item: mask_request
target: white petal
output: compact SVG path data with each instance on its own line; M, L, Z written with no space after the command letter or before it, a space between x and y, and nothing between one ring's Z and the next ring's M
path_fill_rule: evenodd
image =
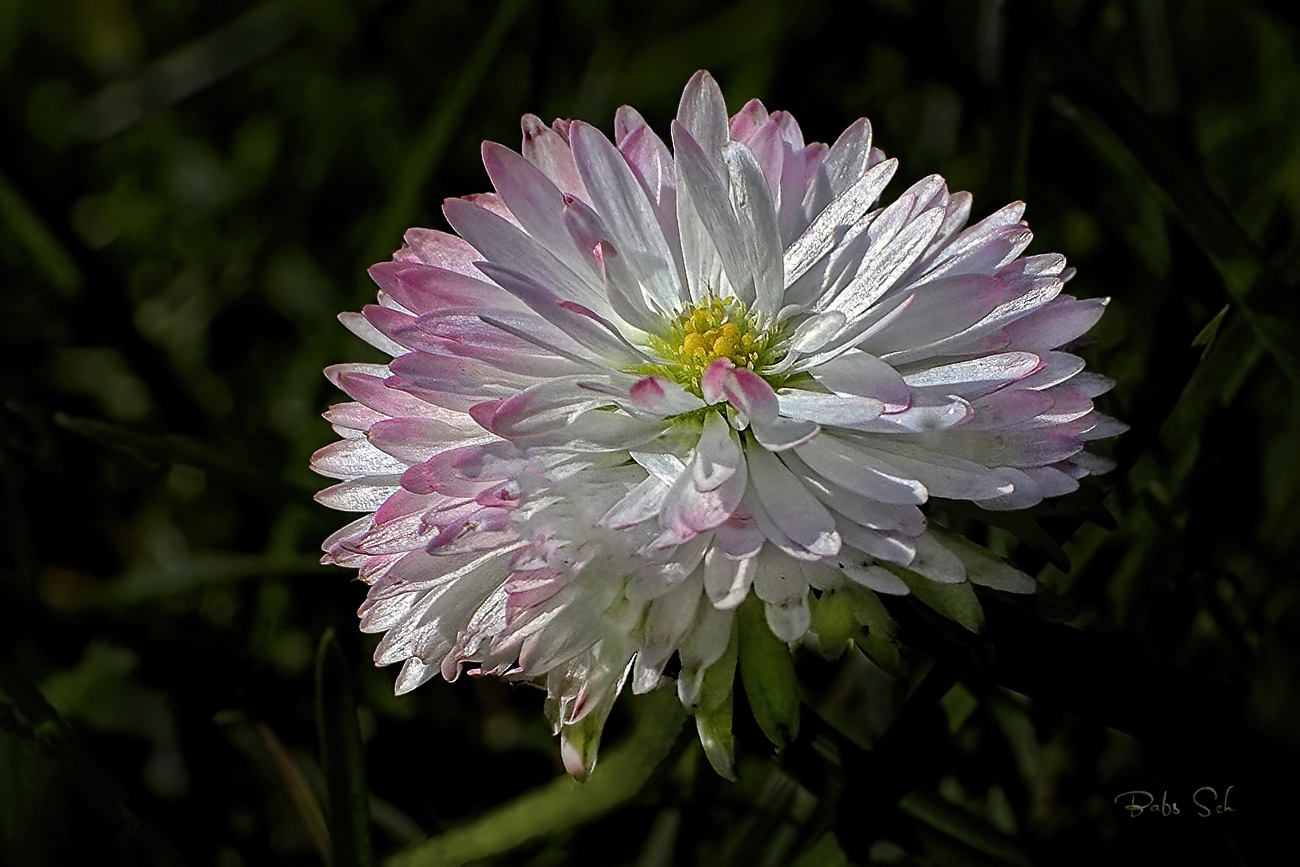
M921 214L901 229L895 237L879 245L874 242L866 260L851 282L831 300L825 309L841 310L851 321L862 315L879 299L894 286L895 280L907 270L930 242L942 221L943 213L941 209L933 208Z
M788 643L799 640L807 631L810 624L809 593L808 584L797 562L788 557L773 552L760 558L754 580L754 589L757 596L764 601L767 623L777 637Z
M716 547L711 547L705 556L704 581L705 590L716 609L732 609L739 605L747 596L757 568L757 557L750 557L738 560L727 557Z
M822 210L805 230L784 252L784 269L786 285L790 286L835 247L839 242L845 227L855 224L867 213L897 169L897 160L891 159L875 166Z
M508 221L475 204L459 199L449 199L444 204L444 214L455 230L472 243L495 266L527 275L561 298L575 300L603 314L612 313L602 287L596 284L595 277L576 273L565 265L539 242Z
M948 429L964 423L976 414L971 403L956 395L941 397L931 394L917 394L911 406L900 412L895 412L857 426L856 430L886 433L931 433Z
M698 700L705 672L726 653L731 637L734 616L731 611L718 609L711 605L700 605L697 611L695 624L686 637L679 650L682 667L678 680L678 695L684 706L692 708Z
M611 308L618 317L643 332L663 335L665 331L663 320L668 311L655 309L643 293L638 279L616 248L609 241L601 240L596 247L604 270L604 286Z
M827 311L809 317L796 328L789 341L790 348L801 353L813 352L824 346L841 331L848 319L839 311Z
M948 443L964 442L969 438L963 437L960 441L951 433L941 442L931 442L907 435L864 435L858 444L883 466L893 468L897 474L921 481L932 496L959 499L983 499L1009 493L1014 489L1013 474L1002 470L1001 466L1007 463L1005 449L998 452L987 450L987 460L976 446L961 450L970 457L956 457L957 449L947 447Z
M754 311L762 321L771 321L780 307L784 288L781 238L777 225L775 207L761 169L752 152L743 144L731 143L723 149L730 176L731 204L748 247L749 264L755 287Z
M1071 379L1083 370L1085 362L1077 356L1063 352L1051 351L1041 355L1043 367L1020 381L1018 387L1027 389L1040 390L1054 386Z
M800 419L789 419L778 417L770 419L751 419L751 426L756 440L766 451L779 452L799 447L813 439L820 433L820 427L816 422Z
M680 188L686 192L721 259L722 265L733 293L748 308L755 304L754 265L744 231L733 208L727 175L721 175L700 144L681 126L675 123L672 130Z
M721 481L716 481L717 471L702 468L702 464L710 462L697 445L689 470L681 473L666 495L660 515L660 524L675 544L694 537L698 533L717 527L731 517L742 498L747 482L744 459L739 447L731 457L736 461ZM703 476L713 486L702 490L695 481ZM668 539L662 537L656 544L661 544ZM714 412L722 425L727 424Z
M646 293L667 311L686 297L678 283L675 263L654 210L644 191L621 154L598 130L584 123L574 123L571 128L571 142L577 167L589 192L592 204L611 233L613 243Z
M406 660L395 681L394 691L396 695L403 695L411 691L439 673L439 665L435 664L431 665L425 663L417 657L411 657Z
M847 395L820 393L799 389L784 388L777 392L782 415L795 419L806 420L820 424L852 427L879 418L885 408L884 402L873 398Z
M581 257L565 227L562 217L565 207L564 195L542 171L508 148L491 142L485 142L482 147L482 158L490 178L510 211L525 231L576 273L590 272L590 262Z
M891 365L868 353L856 349L826 362L812 371L813 376L819 383L832 391L878 399L885 405L885 411L892 412L906 408L911 402L911 391L907 382Z
M1012 290L1003 281L983 275L959 275L936 280L917 288L915 303L887 329L860 343L860 348L896 364L902 359L924 357L925 348L962 333L983 319L1008 298Z
M917 555L908 568L937 583L957 584L966 582L966 571L959 558L940 543L931 535L927 533L916 538Z
M312 456L311 465L313 471L329 477L341 479L352 479L365 476L402 474L409 465L376 448L366 439L341 439L320 449Z
M546 174L551 181L564 192L586 199L587 194L574 164L569 144L559 134L530 113L522 118L523 141L521 150L524 157Z
M670 591L652 601L646 614L643 643L638 653L633 675L633 693L646 693L658 685L663 669L691 626L702 597L700 579L696 577L681 582Z
M672 485L685 470L686 464L674 454L658 451L647 451L631 450L630 455L634 461L667 485Z
M399 476L392 475L366 476L354 479L327 488L315 494L315 500L322 505L341 511L372 512L379 508L390 496L400 490Z
M832 555L838 551L840 542L833 518L776 456L762 448L753 448L749 454L750 477L756 494L769 518L783 535L810 554L823 556Z
M600 519L599 524L618 530L629 528L658 514L670 486L654 476L649 476L622 499Z
M693 481L696 488L702 491L708 491L718 487L745 465L738 436L720 413L711 412L706 415L703 428L692 463Z
M366 434L371 444L408 465L423 463L445 448L489 441L490 436L480 430L469 432L433 418L397 418L380 421L373 425Z
M697 209L691 199L689 188L679 183L677 190L677 219L683 258L691 301L696 304L706 300L712 295L719 294L723 272L722 260Z
M794 451L814 471L851 491L884 503L907 504L923 504L930 496L924 485L913 479L905 478L881 462L865 449L855 446L826 433Z
M354 312L345 312L338 315L339 321L350 331L371 345L391 356L397 356L405 353L407 348L396 342L384 334L367 320L362 314Z
M700 71L693 75L683 92L677 114L677 121L711 154L720 161L721 150L729 138L728 122L724 99L716 82L708 72Z
M838 194L860 179L867 170L871 147L872 131L870 122L863 118L850 125L837 139L828 152L822 165L834 193Z
M874 529L888 531L897 530L909 536L915 536L924 530L926 525L925 517L915 505L885 503L850 491L835 483L816 474L795 453L783 456L791 471L796 474L815 497L829 508L860 525Z
M527 274L500 267L490 263L483 263L479 266L483 272L526 304L541 317L561 330L579 345L587 349L586 358L619 366L639 363L644 359L609 328L602 327L598 319L575 312L564 304L564 300L555 295ZM532 336L496 319L483 318L491 324L527 339ZM552 351L574 358L583 356L549 345ZM537 340L537 345L546 346L543 341Z
M854 523L845 518L837 518L837 527L845 545L878 560L906 566L914 559L916 551L914 538L893 532L874 530ZM841 558L848 556L842 552Z
M983 390L989 390L1004 383L1025 378L1040 368L1042 361L1038 355L1028 352L1008 352L969 360L940 365L907 374L903 377L908 386L915 388L933 388L940 387L956 394L968 394Z
M704 402L697 396L688 392L678 384L664 377L652 376L637 381L631 388L628 395L631 402L638 408L665 417L690 412L705 407Z
M844 564L843 573L850 578L874 591L891 595L906 595L910 592L906 584L894 574L877 565L864 565Z

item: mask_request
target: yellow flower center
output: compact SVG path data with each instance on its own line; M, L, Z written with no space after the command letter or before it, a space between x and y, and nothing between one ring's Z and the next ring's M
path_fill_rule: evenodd
M643 372L665 375L698 394L702 374L716 359L727 358L736 366L756 370L772 361L768 357L773 341L773 334L759 327L736 299L713 297L678 314L670 324L666 337L654 336L650 338L651 349L663 359L665 363L646 366Z

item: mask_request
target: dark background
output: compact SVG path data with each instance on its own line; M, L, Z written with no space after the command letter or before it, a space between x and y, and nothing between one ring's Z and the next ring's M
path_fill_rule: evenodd
M461 834L459 859L506 865L1271 864L1296 850L1300 645L1296 558L1300 515L1300 371L1293 289L1300 276L1300 23L1285 4L1180 0L686 2L323 0L222 4L185 0L5 0L0 14L0 612L0 864L324 864L330 781L349 777L321 761L321 741L346 736L353 711L339 685L354 679L374 864L433 834ZM1028 602L989 597L986 635L975 638L905 603L893 609L911 657L893 680L857 657L800 659L806 703L802 738L778 757L739 707L740 783L717 779L687 731L640 792L551 789L586 805L544 822L525 800L511 813L493 812L563 773L535 691L488 681L433 682L398 700L353 623L364 590L346 571L316 566L318 542L347 519L313 504L308 455L334 438L318 413L341 398L319 373L327 363L380 359L333 319L374 299L364 267L389 256L407 225L442 226L441 199L487 189L477 150L483 138L518 146L520 114L586 118L611 133L614 108L632 103L664 134L688 76L711 68L734 111L753 95L796 114L808 139L829 141L860 115L872 118L877 144L903 163L894 191L933 171L975 194L977 216L1024 197L1038 252L1063 251L1079 269L1072 293L1113 298L1085 356L1119 383L1100 405L1133 426L1113 447L1121 468L1080 494L989 526L976 515L936 503L931 513L1035 573L1049 591ZM654 709L642 698L619 706L606 733L607 758ZM335 863L366 863L365 845L342 844L345 809L335 806ZM1152 791L1156 809L1130 817L1117 795ZM1206 802L1233 809L1202 818L1191 798ZM400 864L439 864L429 850Z

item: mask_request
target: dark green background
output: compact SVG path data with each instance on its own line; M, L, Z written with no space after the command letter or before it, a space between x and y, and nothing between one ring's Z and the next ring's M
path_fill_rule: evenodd
M1294 287L1300 276L1300 21L1287 3L1153 0L598 3L593 0L438 2L290 0L252 5L176 0L6 0L0 4L0 397L0 864L320 865L327 790L351 778L321 761L316 672L321 635L336 627L339 647L324 654L323 739L346 747L352 711L338 685L355 679L364 761L374 864L433 833L482 829L484 863L537 865L1036 864L1267 864L1296 846L1300 647L1296 562L1300 511L1300 415ZM932 171L974 194L978 216L1024 197L1038 252L1063 251L1080 270L1071 292L1114 299L1085 356L1119 383L1100 405L1133 426L1113 447L1121 468L1084 492L997 528L941 503L931 513L1034 572L1052 592L1028 603L989 598L990 627L982 640L936 623L905 602L894 610L914 651L907 676L892 681L861 663L803 658L804 736L777 758L739 707L740 784L716 779L687 735L643 791L501 853L520 824L490 811L563 773L535 691L488 681L433 682L398 700L353 623L364 590L344 571L316 566L318 542L346 518L314 505L307 456L334 437L318 413L340 398L319 373L327 363L380 359L333 320L374 298L364 267L391 254L408 224L441 227L440 200L486 189L478 142L519 143L519 114L586 118L611 133L614 108L628 102L664 133L688 76L709 67L735 110L753 95L796 114L809 140L830 140L859 115L873 119L877 144L903 163L893 191ZM1128 816L1113 800L1132 788L1167 794L1180 814ZM1190 798L1196 786L1232 787L1231 812L1199 818ZM643 699L616 709L606 736L607 756L647 708ZM365 848L335 815L336 864L366 862Z

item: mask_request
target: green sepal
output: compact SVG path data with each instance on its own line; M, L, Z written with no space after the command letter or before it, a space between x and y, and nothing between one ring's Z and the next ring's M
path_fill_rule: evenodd
M892 569L908 586L913 596L932 609L975 633L981 632L984 625L984 613L970 583L945 584L936 582L903 568Z
M792 656L787 645L774 635L767 624L762 601L752 593L737 610L739 641L739 666L745 691L756 720L767 737L780 750L798 735L800 707L798 688Z
M596 765L600 743L605 721L605 714L593 713L574 723L562 726L560 733L562 759L571 776L579 782L585 782L590 776Z
M717 773L728 780L735 780L734 735L732 731L735 675L738 652L738 630L732 629L727 647L722 656L706 670L694 714L698 733L707 758Z
M929 530L962 562L971 583L1011 593L1024 594L1034 593L1038 586L1034 579L1012 566L990 551L958 535L932 525Z
M854 638L860 650L875 664L886 673L899 678L906 676L906 665L902 656L902 646L897 637L896 624L875 593L867 588L854 589L851 594L857 610L856 614L860 623L866 627L866 632L859 631Z
M695 711L695 721L701 744L710 764L719 775L728 780L733 781L737 779L735 769L735 743L732 729L733 715L733 696L729 693L725 701L716 708L707 711L701 707Z
M829 660L838 659L852 642L862 623L859 613L860 608L851 589L828 589L818 598L812 600L809 632L815 637L818 652Z

